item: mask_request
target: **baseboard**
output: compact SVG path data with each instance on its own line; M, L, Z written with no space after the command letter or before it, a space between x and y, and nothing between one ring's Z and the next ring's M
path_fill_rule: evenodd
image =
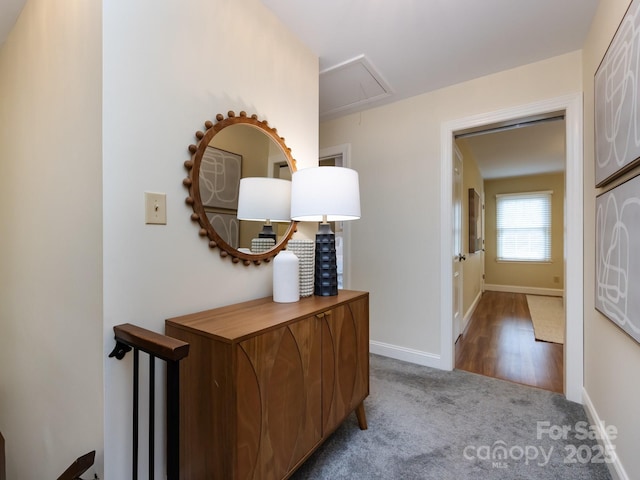
M598 437L598 441L606 451L604 452L610 452L611 463L606 463L613 480L630 480L615 450L615 445L611 440L603 427L605 424L600 418L586 390L583 389L583 403L588 418L591 424L597 429Z
M565 294L563 289L556 289L533 287L520 286L504 285L499 285L485 284L485 290L503 292L518 293L535 295L556 296L561 297Z
M479 291L477 295L472 303L470 307L465 314L463 318L462 325L462 333L464 334L469 325L469 321L481 299L482 295L482 291Z
M417 350L375 341L370 341L370 352L375 354L424 366L441 369L440 355L433 354Z

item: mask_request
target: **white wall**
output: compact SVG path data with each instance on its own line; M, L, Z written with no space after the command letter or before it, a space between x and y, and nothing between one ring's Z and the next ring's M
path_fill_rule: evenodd
M101 1L29 0L6 42L0 50L0 428L6 440L7 479L57 478L78 456L96 449L98 466L102 461L103 429L102 320L101 80Z
M482 113L519 106L581 91L581 53L568 54L456 85L371 110L322 123L320 127L321 148L347 143L351 144L352 159L351 166L360 172L362 207L362 218L352 224L352 288L371 291L371 338L378 351L435 366L440 365L440 324L442 291L450 285L440 285L440 137L442 123Z
M195 142L194 133L218 113L243 110L267 120L284 137L300 167L318 162L318 60L257 0L137 0L111 0L104 3L104 169L104 277L105 473L107 479L128 478L130 467L131 357L121 362L105 357L114 345L112 327L128 321L162 333L165 318L272 294L270 264L246 267L221 258L217 250L210 250L190 218L190 208L183 202L188 192L181 184L187 173L182 163L189 158L188 145ZM143 191L166 192L168 220L167 226L144 225ZM161 434L156 449L159 466L164 460Z
M584 152L584 240L584 251L585 391L586 403L602 422L618 427L618 437L612 441L621 463L616 465L621 478L640 479L640 457L636 451L640 442L640 417L638 406L640 395L640 385L637 371L640 364L640 345L610 321L596 311L594 306L595 252L595 197L598 192L595 188L594 161L594 97L593 78L599 64L629 4L629 0L608 0L600 4L583 50L583 78L585 95ZM639 174L640 170L636 169L631 175Z

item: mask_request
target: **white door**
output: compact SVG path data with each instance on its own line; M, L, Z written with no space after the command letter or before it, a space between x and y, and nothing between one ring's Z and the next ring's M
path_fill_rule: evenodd
M462 155L454 143L453 149L454 153L452 178L453 206L452 212L453 216L453 241L452 250L453 272L452 298L453 304L453 338L455 342L461 333L463 312L463 282L462 261L467 258L463 255L462 232L462 208L463 168Z
M481 199L481 236L482 240L481 249L480 256L481 254L482 275L481 280L481 292L484 293L485 291L485 236L485 199L484 192L482 192Z

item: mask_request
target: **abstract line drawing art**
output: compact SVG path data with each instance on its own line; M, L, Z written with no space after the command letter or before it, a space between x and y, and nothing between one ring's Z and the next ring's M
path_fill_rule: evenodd
M596 170L595 175L596 187L603 186L640 163L640 100L638 96L640 88L640 0L634 0L629 7L611 42L595 75L595 134Z
M210 224L224 241L233 248L238 248L239 236L239 222L237 218L237 212L240 180L242 172L242 155L207 146L201 161L199 176L199 188L201 200Z
M238 200L239 182L241 177L242 157L243 156L208 146L205 151L201 162L199 186L201 199L204 206L221 209L237 210Z
M214 229L219 235L223 239L232 247L237 249L239 246L239 220L237 219L235 214L228 214L213 212L206 212L207 218Z
M636 176L613 189L596 197L596 277L595 308L640 343L640 176Z

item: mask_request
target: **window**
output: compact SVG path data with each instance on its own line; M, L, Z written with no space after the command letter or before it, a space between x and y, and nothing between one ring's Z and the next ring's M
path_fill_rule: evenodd
M496 196L497 220L497 261L518 261L551 262L551 191L514 194L501 194Z

